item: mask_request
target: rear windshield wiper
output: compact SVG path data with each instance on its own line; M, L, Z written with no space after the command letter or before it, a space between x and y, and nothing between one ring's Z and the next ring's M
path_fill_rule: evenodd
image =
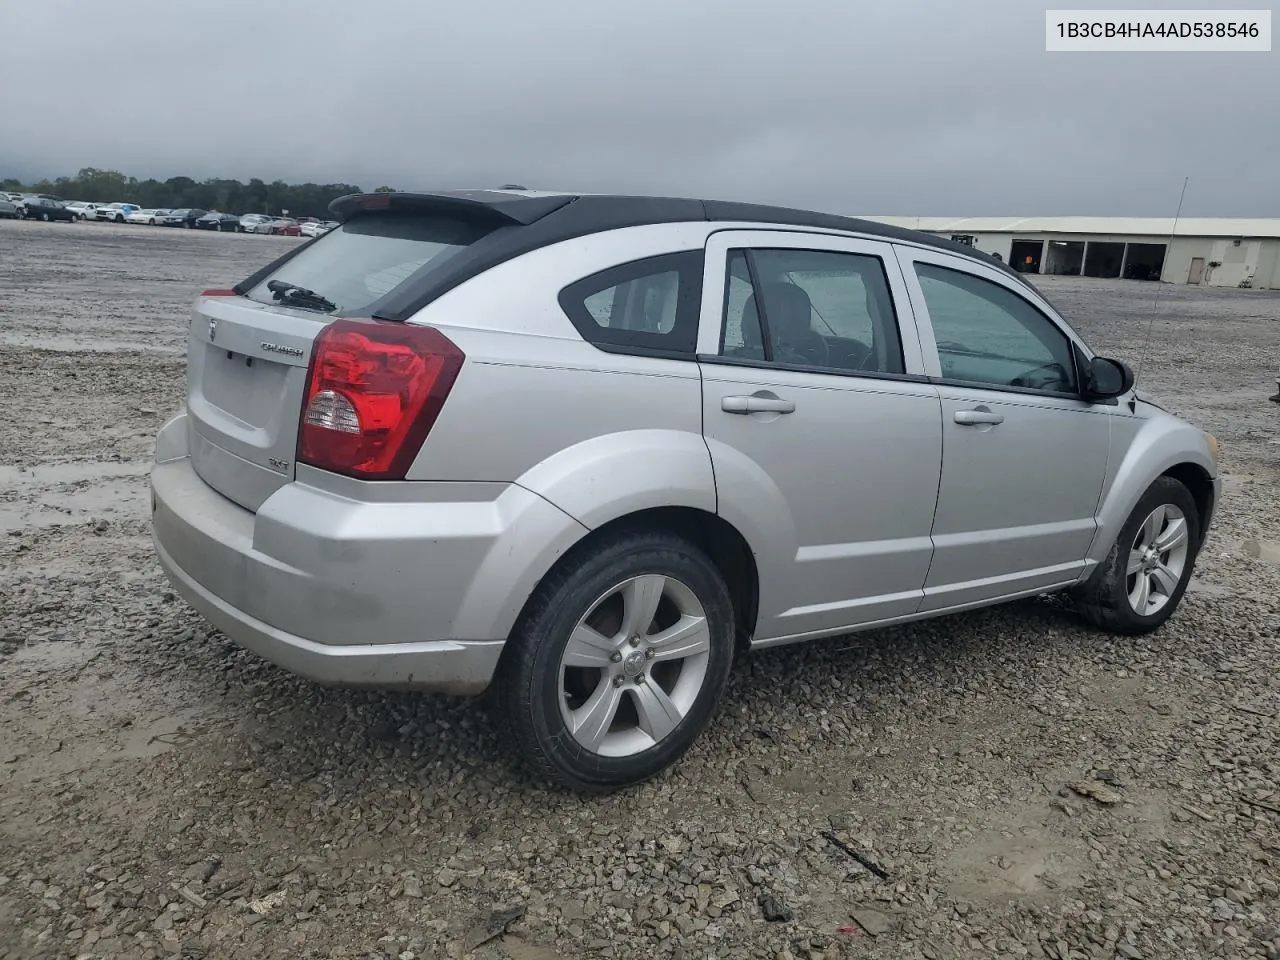
M268 281L266 285L278 302L307 307L312 307L329 312L335 311L338 306L322 295L310 289L281 280L272 279Z

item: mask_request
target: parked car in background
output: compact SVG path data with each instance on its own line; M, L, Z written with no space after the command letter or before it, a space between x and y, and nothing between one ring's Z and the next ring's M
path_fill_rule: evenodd
M270 228L268 232L275 235L298 237L301 232L300 224L292 218L280 217L272 221L269 225Z
M239 220L238 227L239 231L251 233L256 232L255 229L259 224L268 223L275 218L269 215L252 213L241 216Z
M157 225L169 211L162 209L140 209L135 211L126 217L126 222L136 224Z
M23 209L21 204L17 201L12 199L6 194L0 194L0 217L12 219L21 219L23 214Z
M93 203L82 201L71 201L66 204L67 208L72 210L76 215L78 219L89 219L93 217L93 213L97 205Z
M187 407L159 431L151 476L153 538L173 587L232 641L315 681L479 694L492 684L504 736L538 774L584 792L635 784L675 762L713 718L737 653L959 612L1045 593L1063 593L1090 624L1117 635L1146 635L1170 619L1183 597L1222 488L1216 439L1138 394L1128 365L1096 354L1030 282L1001 262L949 240L862 220L758 205L690 199L464 192L346 196L332 205L343 225L225 289L205 291L188 333Z
M206 214L205 210L198 208L177 208L169 211L161 220L163 226L192 228L197 220Z
M237 231L240 224L240 215L218 212L208 212L196 220L194 224L195 228L220 231Z
M337 225L337 221L322 221L310 220L300 224L300 235L304 237L314 238L327 232Z
M123 202L116 202L97 207L94 211L94 219L119 223L124 223L130 214L140 209L139 205Z
M60 201L41 196L27 198L23 205L25 218L46 221L63 221L74 222L80 219L77 214Z
M286 223L294 223L290 219L277 216L266 216L245 227L246 232L265 234L270 234L274 232L276 225ZM243 219L242 217L242 226L244 226Z

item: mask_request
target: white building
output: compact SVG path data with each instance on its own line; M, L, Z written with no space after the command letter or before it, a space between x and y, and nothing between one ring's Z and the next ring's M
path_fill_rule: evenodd
M1173 218L1050 217L1012 218L867 217L872 220L931 233L968 243L1025 272L1156 280L1213 286L1280 289L1280 219L1179 218L1175 231Z

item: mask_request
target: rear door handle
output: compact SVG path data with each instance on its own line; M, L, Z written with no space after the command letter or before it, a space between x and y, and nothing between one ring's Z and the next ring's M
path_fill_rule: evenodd
M787 414L794 412L796 404L792 401L779 398L752 396L729 396L722 398L721 406L724 412L736 414L747 414L763 412L773 412Z
M984 408L970 410L962 410L954 412L954 421L961 425L982 425L987 424L994 425L1002 423L1004 419L1003 415L996 413Z

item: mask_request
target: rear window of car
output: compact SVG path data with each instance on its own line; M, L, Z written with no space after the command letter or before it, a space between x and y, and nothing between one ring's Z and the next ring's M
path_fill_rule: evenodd
M409 214L386 214L360 216L322 235L260 277L244 295L261 303L277 302L268 285L273 279L313 291L334 304L334 315L365 315L376 310L377 303L422 271L433 269L491 231L494 227L436 216Z

